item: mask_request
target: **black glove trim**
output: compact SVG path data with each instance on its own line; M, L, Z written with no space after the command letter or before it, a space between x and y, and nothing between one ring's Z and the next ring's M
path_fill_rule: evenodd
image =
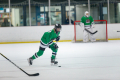
M59 35L56 39L56 41L59 41L60 40L60 36Z

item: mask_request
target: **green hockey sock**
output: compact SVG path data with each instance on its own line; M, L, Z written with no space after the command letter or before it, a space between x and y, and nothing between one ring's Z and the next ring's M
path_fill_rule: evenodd
M32 56L32 59L35 59L43 55L44 51L42 50L40 50Z

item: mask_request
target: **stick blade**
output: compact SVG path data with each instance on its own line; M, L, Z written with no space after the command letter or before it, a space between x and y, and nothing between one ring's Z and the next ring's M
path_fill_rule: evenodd
M28 74L28 76L39 76L39 73L34 73L36 74Z
M97 33L99 31L95 31L93 34Z

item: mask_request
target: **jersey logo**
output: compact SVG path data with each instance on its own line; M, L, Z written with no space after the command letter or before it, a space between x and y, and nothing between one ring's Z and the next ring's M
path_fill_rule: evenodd
M88 19L87 18L86 23L90 23L90 20Z

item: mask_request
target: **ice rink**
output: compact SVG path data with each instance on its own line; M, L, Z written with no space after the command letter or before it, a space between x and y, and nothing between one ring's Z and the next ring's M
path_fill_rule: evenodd
M120 40L116 40L112 41L105 42L85 43L79 43L63 42L59 42L57 43L59 47L57 55L57 61L59 62L57 66L51 66L50 59L52 52L48 47L43 54L44 55L33 61L33 65L31 66L28 65L27 58L31 57L36 52L39 50L39 43L35 43L17 44L0 44L0 52L3 54L20 67L27 72L31 74L36 73L40 73L40 76L34 77L30 77L25 74L8 61L3 57L0 54L0 80L120 80ZM60 66L62 67L57 67Z

